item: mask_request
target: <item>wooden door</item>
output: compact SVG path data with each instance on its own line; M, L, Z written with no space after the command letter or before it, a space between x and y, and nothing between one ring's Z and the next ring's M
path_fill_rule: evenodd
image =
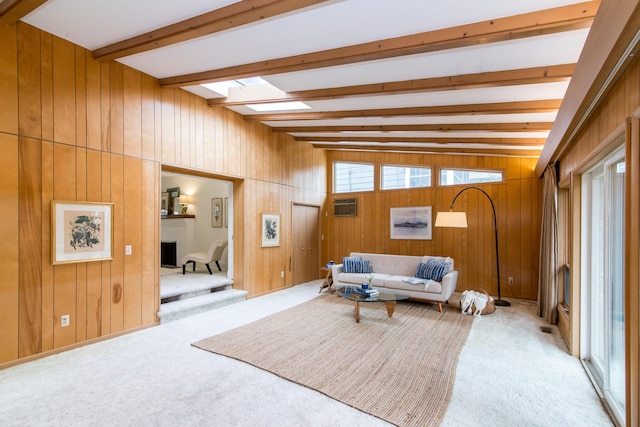
M304 283L318 278L320 263L320 253L319 230L320 209L316 206L299 205L294 204L292 210L292 228L293 250L292 276L294 285Z

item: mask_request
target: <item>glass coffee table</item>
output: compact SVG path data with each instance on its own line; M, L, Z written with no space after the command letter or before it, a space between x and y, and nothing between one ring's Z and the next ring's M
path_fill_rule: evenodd
M379 302L384 302L388 313L388 317L392 317L396 305L396 301L406 300L410 298L409 295L399 292L384 290L379 290L379 294L373 297L369 297L357 291L358 287L356 286L346 286L340 288L336 291L338 295L355 303L355 314L356 322L360 323L360 303Z

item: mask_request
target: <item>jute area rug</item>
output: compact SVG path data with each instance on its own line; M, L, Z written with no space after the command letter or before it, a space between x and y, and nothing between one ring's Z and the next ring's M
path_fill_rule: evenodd
M384 303L360 303L361 323L355 323L354 303L330 294L325 294L317 298L250 324L194 343L196 347L242 361L319 392L359 410L400 426L438 426L444 415L452 393L458 356L471 328L473 317L461 314L459 308L444 306L444 313L439 313L435 305L405 301L398 303L392 318L388 318Z

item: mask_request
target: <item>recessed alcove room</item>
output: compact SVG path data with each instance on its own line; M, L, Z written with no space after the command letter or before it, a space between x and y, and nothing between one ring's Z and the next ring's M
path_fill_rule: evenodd
M0 425L113 424L226 425L638 425L639 418L638 314L639 293L640 89L640 1L525 1L337 0L252 0L170 1L0 0L0 198L5 208L0 226L0 383Z

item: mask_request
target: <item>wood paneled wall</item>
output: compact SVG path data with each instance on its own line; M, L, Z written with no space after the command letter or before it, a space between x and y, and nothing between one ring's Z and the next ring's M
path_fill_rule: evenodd
M618 133L624 133L626 119L631 117L640 106L640 65L639 61L634 61L625 72L623 76L612 89L595 112L591 115L590 119L580 132L570 147L566 148L559 161L559 181L567 183L571 172L577 173L607 153L603 151L602 143L610 140Z
M155 324L159 307L159 205L161 168L167 165L234 180L235 263L235 287L248 290L251 296L290 286L290 219L292 202L322 205L326 196L326 154L286 135L273 133L266 125L245 122L241 116L223 108L210 108L202 98L178 89L162 89L157 80L115 62L99 63L84 49L23 23L10 26L0 25L0 164L0 198L5 212L0 227L0 276L0 365L66 348L92 340ZM59 265L51 265L51 200L99 201L114 203L114 260L108 261ZM262 211L282 213L282 245L276 248L260 248L259 218ZM60 328L60 318L64 314L71 315L71 326ZM132 245L132 256L124 256L124 245Z
M473 190L465 192L456 202L454 210L467 212L469 229L432 228L432 240L390 240L390 207L431 206L434 222L437 211L447 211L455 195L466 186L434 187L423 189L374 191L370 193L330 195L324 207L323 229L327 230L323 252L323 263L332 259L337 262L352 251L396 254L452 256L459 274L457 291L482 288L497 296L497 289L493 217L490 203L482 193ZM379 172L381 164L431 166L433 183L440 167L453 167L503 170L506 178L504 183L477 186L485 190L494 201L498 221L501 288L501 296L528 299L537 299L538 260L540 220L540 182L533 172L537 159L447 155L331 152L330 161L368 162L375 164L376 176L375 188L379 188ZM334 198L358 197L358 217L333 217L333 202ZM514 277L513 286L508 285L508 277Z
M625 261L625 283L624 287L625 303L626 403L626 425L638 425L640 418L640 361L637 356L640 349L640 317L637 309L640 304L640 276L637 269L640 264L640 220L638 204L640 197L640 143L640 127L638 119L640 115L640 62L636 59L630 65L606 96L601 104L589 117L573 143L564 152L559 160L560 180L565 186L569 186L572 173L576 188L571 192L572 221L571 226L574 230L580 230L580 177L588 168L621 143L627 142L626 152ZM571 259L573 259L571 285L572 301L569 345L572 354L579 355L580 317L579 309L580 293L580 264L580 240L579 232L572 232Z

